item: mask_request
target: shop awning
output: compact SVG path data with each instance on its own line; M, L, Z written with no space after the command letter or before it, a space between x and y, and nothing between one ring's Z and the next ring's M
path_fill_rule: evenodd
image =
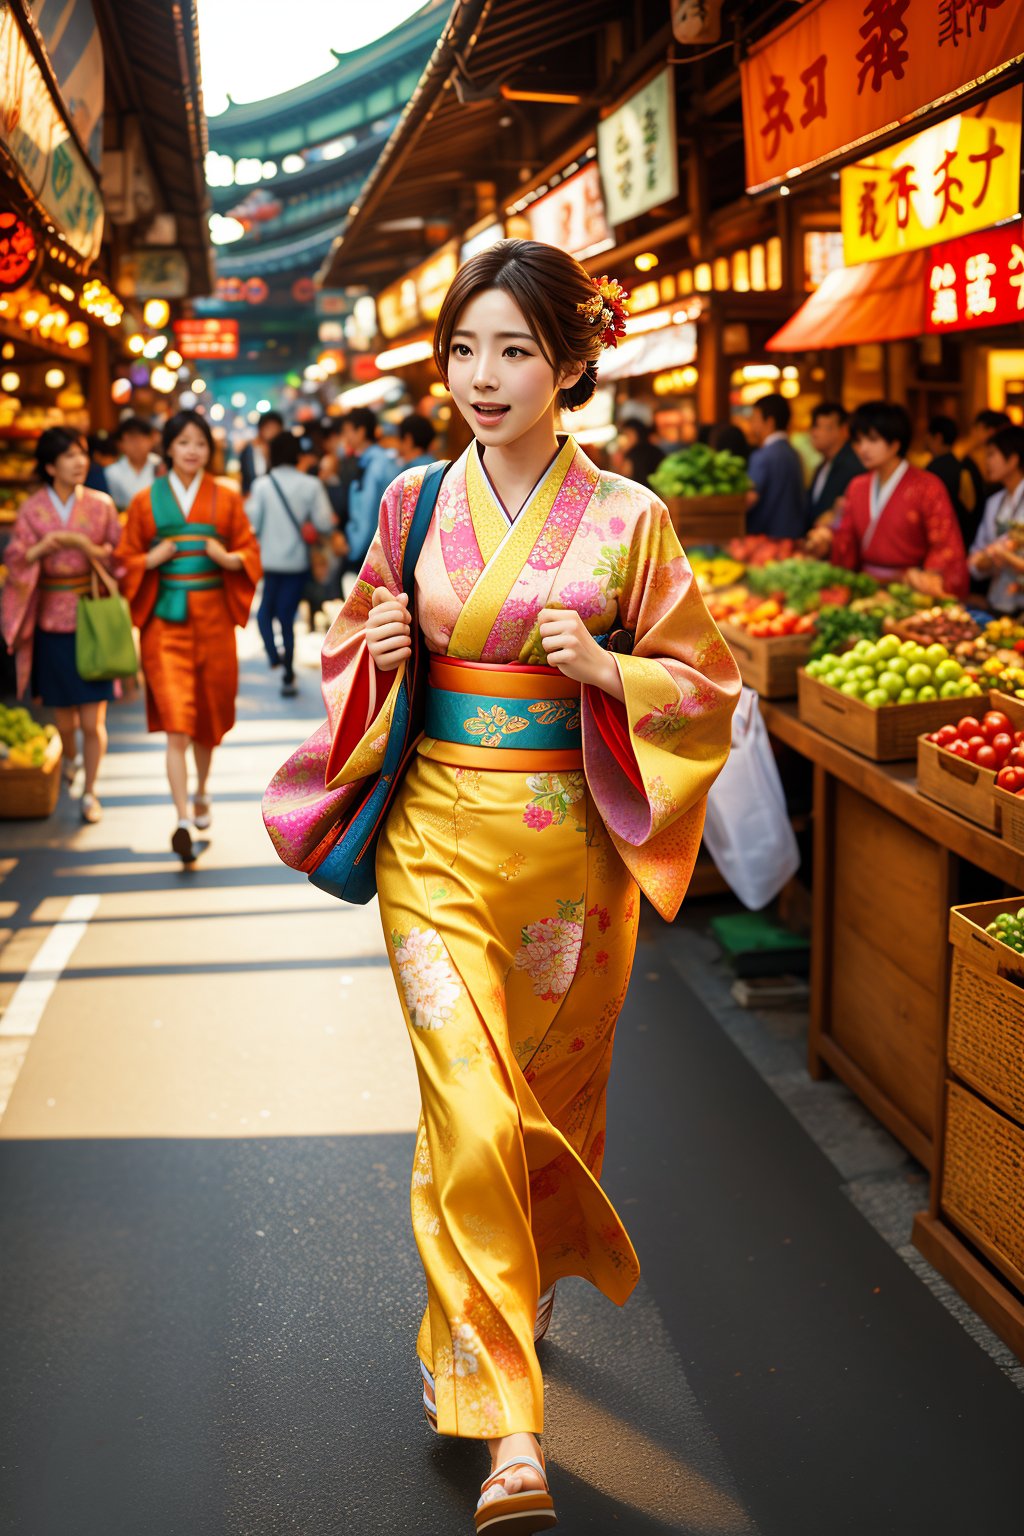
M842 268L830 273L791 318L766 344L769 351L791 353L912 338L925 332L926 269L929 252L911 251L883 260Z

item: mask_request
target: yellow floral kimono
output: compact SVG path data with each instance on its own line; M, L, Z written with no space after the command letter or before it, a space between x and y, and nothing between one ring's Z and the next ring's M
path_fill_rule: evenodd
M543 1427L542 1378L532 1337L538 1296L561 1276L582 1275L621 1305L638 1281L638 1262L628 1236L598 1182L604 1153L606 1093L615 1024L626 992L636 942L640 887L666 919L675 915L686 890L701 836L706 792L725 761L739 680L733 660L711 620L662 504L646 488L597 469L569 436L526 505L511 521L491 487L476 443L449 469L415 574L415 612L431 658L432 697L453 729L422 738L392 807L378 850L377 875L382 921L417 1063L423 1105L412 1178L412 1216L429 1292L417 1350L434 1377L440 1432L479 1439ZM379 528L357 585L328 636L323 655L324 694L335 739L329 788L361 778L379 768L398 674L377 673L367 650L364 625L376 586L398 591L396 576L423 469L400 475L383 497ZM616 654L626 706L547 667L536 620L545 605L576 609L596 637L623 628L634 636L632 654ZM358 697L361 719L352 729L352 696Z

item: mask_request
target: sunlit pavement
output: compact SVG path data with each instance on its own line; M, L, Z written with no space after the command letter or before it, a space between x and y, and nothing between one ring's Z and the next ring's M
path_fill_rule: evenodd
M114 710L100 826L83 827L69 798L48 822L3 825L0 1063L7 1102L0 1124L0 1247L7 1384L0 1430L0 1530L19 1536L266 1536L279 1532L466 1533L484 1461L478 1446L435 1440L421 1417L413 1344L423 1293L406 1207L417 1090L375 908L346 908L277 863L259 818L259 792L284 755L320 721L317 675L301 669L299 700L281 701L250 630L244 637L240 724L216 757L212 843L195 869L184 874L168 850L172 827L158 739L146 737L141 704ZM621 1313L579 1282L562 1285L544 1358L548 1390L546 1449L564 1530L784 1535L1011 1532L1021 1510L1024 1398L850 1203L835 1169L722 1030L685 977L700 949L688 926L646 925L613 1073L607 1182L639 1249L646 1277Z

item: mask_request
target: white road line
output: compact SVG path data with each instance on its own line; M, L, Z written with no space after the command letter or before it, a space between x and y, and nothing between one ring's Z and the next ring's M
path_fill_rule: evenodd
M31 961L0 1021L0 1037L21 1037L34 1035L45 1008L66 966L83 936L101 900L98 895L85 894L71 897L65 910Z

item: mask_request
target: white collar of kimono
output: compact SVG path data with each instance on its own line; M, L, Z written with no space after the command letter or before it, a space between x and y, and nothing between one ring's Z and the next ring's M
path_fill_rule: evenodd
M170 486L186 519L189 517L204 477L202 471L195 475L190 485L186 487L173 469L168 476Z
M891 475L884 486L880 484L877 472L871 475L870 490L870 509L869 530L873 531L890 500L909 468L909 461L904 459Z
M516 513L510 514L496 490L489 476L486 465L484 451L478 440L474 444L474 450L483 473L484 481L496 505L511 526L527 510L546 480L564 447L567 439L567 434L558 434L556 452L545 467L537 481Z
M61 522L66 526L69 522L74 508L81 495L81 487L74 487L66 501L61 501L52 485L48 485L47 489L54 508Z

